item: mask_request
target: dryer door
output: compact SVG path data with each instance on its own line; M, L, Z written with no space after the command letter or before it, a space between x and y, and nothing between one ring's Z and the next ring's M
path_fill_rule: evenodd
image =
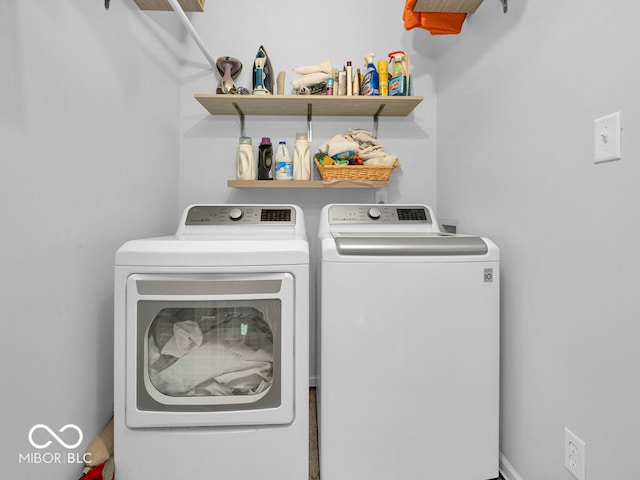
M294 284L292 274L266 274L250 275L222 274L182 275L160 274L134 274L127 279L127 338L126 423L131 427L289 424L294 418L293 391Z

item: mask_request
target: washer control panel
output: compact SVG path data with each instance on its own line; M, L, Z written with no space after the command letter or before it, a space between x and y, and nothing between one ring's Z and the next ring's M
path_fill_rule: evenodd
M217 226L240 225L295 225L296 221L296 213L295 208L286 206L251 206L243 205L239 206L229 205L198 205L190 208L187 214L185 222L185 226Z
M432 220L427 208L423 206L408 206L392 205L374 204L372 205L335 205L330 208L328 214L328 219L330 224L372 224L376 223L393 224L432 224Z

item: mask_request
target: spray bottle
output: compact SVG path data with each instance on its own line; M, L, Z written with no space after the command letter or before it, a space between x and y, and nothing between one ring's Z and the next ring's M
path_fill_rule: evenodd
M362 88L362 95L377 96L379 95L379 80L378 73L374 64L375 53L370 53L365 56L365 64L366 72L363 79Z
M409 87L409 57L404 51L396 51L388 54L391 63L389 84L389 96L407 96Z

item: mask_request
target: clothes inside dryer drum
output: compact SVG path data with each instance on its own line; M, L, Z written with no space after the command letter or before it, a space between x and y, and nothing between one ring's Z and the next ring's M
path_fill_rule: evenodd
M166 308L160 312L149 327L148 348L148 372L152 385L161 393L169 396L254 395L266 391L273 383L273 333L259 310L252 307L232 308Z

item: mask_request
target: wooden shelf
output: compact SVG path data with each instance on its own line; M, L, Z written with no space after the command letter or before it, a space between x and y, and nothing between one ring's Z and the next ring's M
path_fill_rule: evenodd
M166 0L133 0L141 10L171 11L174 10ZM204 12L204 5L206 0L178 0L178 2L184 11Z
M468 13L474 13L481 4L482 4L483 0L417 0L416 4L412 10L416 12L427 12Z
M355 96L351 97L341 96L306 95L265 95L196 94L194 96L211 115L305 115L334 116L408 116L424 98L420 96L403 97L373 96Z
M345 180L333 181L311 180L301 180L281 181L275 180L227 180L227 186L231 188L263 188L280 189L303 188L388 188L388 181L353 181Z
M377 117L382 116L408 116L422 101L424 97L397 97L369 96L341 97L313 95L306 96L302 95L266 96L219 94L198 94L193 95L211 115L239 115L241 119L241 135L244 135L244 115L306 115L309 132L312 114L323 116L374 116L374 132L377 132ZM326 181L320 180L296 181L261 180L227 180L227 186L231 188L293 189L302 188L387 188L389 181L345 180Z

